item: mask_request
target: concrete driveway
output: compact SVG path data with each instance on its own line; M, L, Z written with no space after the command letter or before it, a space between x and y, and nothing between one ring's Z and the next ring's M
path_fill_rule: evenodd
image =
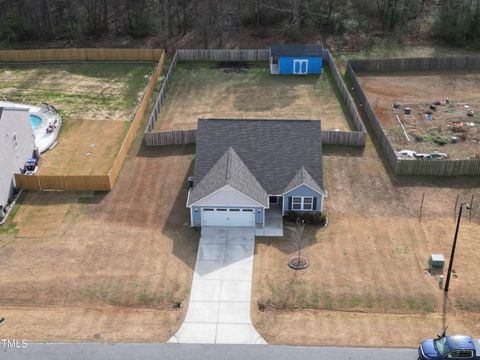
M265 344L265 342L252 326L250 315L250 306L255 235L253 228L202 228L190 298L186 317L178 332L168 341L175 343L224 344Z

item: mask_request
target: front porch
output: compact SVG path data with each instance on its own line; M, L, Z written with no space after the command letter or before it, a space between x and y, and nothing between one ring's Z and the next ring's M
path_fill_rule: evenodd
M263 228L255 228L255 236L262 236L283 237L283 225L282 208L281 204L270 204L270 209L265 209L265 224Z

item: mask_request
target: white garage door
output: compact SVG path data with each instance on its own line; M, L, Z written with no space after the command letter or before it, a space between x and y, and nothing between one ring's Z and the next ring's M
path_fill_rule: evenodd
M254 218L255 214L253 209L215 209L204 208L202 211L202 226L219 226L242 227L253 227L255 223Z

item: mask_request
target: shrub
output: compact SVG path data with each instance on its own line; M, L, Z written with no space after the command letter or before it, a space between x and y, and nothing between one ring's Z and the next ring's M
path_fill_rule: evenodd
M301 220L306 224L310 225L323 226L326 224L327 218L325 214L318 212L301 212L289 211L285 216L285 220L289 222L295 222L297 218Z

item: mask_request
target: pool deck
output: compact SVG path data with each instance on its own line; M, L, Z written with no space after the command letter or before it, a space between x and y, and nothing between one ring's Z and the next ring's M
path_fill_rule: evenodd
M42 120L42 123L36 129L32 129L35 140L35 145L40 153L44 152L54 144L59 133L62 121L60 116L55 112L42 107L3 101L0 101L0 107L6 107L15 108L28 109L31 115L39 116ZM47 129L52 125L53 127L53 131L47 133Z

